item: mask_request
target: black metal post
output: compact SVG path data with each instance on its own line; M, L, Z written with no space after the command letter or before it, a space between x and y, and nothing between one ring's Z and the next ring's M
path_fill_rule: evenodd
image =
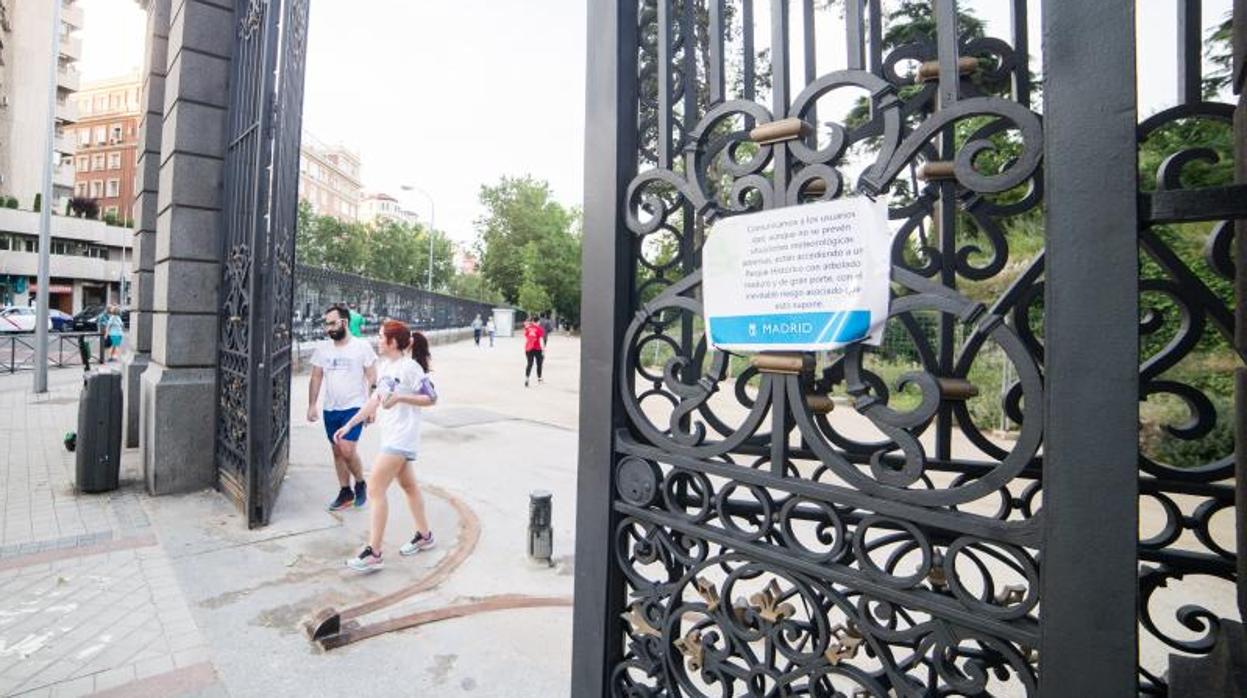
M587 37L588 62L586 108L585 235L583 243L583 275L594 287L583 295L582 312L580 439L577 493L577 537L572 680L571 695L585 698L608 695L608 678L622 651L623 631L619 615L624 601L622 575L614 569L614 458L615 430L623 425L615 378L632 286L632 241L623 224L623 194L637 167L637 31L638 13L637 0L590 0Z
M1238 601L1240 619L1247 624L1247 418L1247 368L1238 367L1237 374L1235 413L1238 417L1236 427L1236 493ZM1232 60L1233 92L1238 98L1234 120L1235 164L1235 183L1247 185L1247 0L1236 0L1233 11L1232 38L1233 53ZM1236 261L1235 288L1236 294L1235 345L1240 353L1247 352L1247 254L1247 219L1238 219L1236 223Z
M1041 579L1040 695L1049 698L1076 696L1135 696L1138 647L1136 550L1138 529L1138 312L1136 122L1135 3L1131 0L1075 1L1052 0L1043 5L1047 252L1044 325L1046 378L1043 501L1044 538Z

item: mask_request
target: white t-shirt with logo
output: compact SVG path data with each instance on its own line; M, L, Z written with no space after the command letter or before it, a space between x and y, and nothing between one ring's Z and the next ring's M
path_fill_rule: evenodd
M418 452L420 439L421 407L406 403L399 403L389 408L381 407L377 409L377 421L381 427L381 447ZM377 392L382 401L390 394L409 395L416 394L426 374L417 362L408 356L391 360L382 359L378 364Z
M365 341L350 335L344 346L339 346L330 340L318 344L311 359L312 365L322 369L324 377L323 381L322 408L327 411L337 411L362 407L369 397L364 372L365 368L371 366L378 360L371 346Z

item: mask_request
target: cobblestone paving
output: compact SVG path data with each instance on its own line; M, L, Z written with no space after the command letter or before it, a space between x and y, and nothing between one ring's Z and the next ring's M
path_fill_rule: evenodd
M99 495L77 495L73 489L74 460L61 443L63 434L74 429L82 373L64 370L49 373L50 393L36 397L31 391L29 374L0 378L0 535L0 695L44 696L115 695L171 696L197 692L224 695L213 668L205 641L194 622L168 558L153 533L133 473L123 473L123 490Z

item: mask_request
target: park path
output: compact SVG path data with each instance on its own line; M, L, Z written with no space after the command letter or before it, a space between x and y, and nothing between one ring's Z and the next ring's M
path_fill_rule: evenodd
M75 428L81 371L52 370L48 395L32 395L29 373L0 378L0 695L338 696L368 685L380 695L566 696L570 666L570 607L496 611L381 636L328 653L319 653L302 633L302 622L327 604L341 607L389 593L426 578L455 548L461 523L453 504L469 507L481 527L473 551L436 587L374 614L370 620L439 609L503 593L571 597L579 343L571 337L552 337L545 383L523 387L523 352L519 338L499 338L494 349L466 342L434 347L435 370L443 405L427 413L420 477L440 491L426 497L440 548L409 560L388 554L386 571L362 577L347 573L341 565L367 535L366 510L329 513L323 507L335 488L322 425L305 422L307 375L296 376L293 384L291 463L270 527L250 532L232 505L212 490L156 499L143 494L136 451L123 455L123 487L115 493L81 496L73 490L73 455L63 450L62 436ZM529 490L539 488L554 492L555 567L534 566L524 555ZM392 552L410 535L404 508L393 491L387 545ZM360 446L366 463L376 451L376 434L368 430Z

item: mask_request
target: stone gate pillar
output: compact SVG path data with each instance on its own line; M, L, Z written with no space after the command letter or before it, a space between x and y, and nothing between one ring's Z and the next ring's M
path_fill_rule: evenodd
M138 156L133 218L136 222L133 241L132 278L134 301L131 313L131 336L135 350L125 361L125 388L124 441L127 448L139 447L140 403L140 379L150 360L157 198L164 99L164 83L168 60L168 41L171 0L139 0L139 4L147 13L146 43L141 98L143 113L140 120L139 139L141 146Z
M142 458L148 491L156 495L211 487L215 477L214 448L216 389L218 296L223 162L232 40L234 32L233 5L229 0L169 0L170 14L163 105L163 132L160 138L153 260L150 364L141 376L140 435Z

